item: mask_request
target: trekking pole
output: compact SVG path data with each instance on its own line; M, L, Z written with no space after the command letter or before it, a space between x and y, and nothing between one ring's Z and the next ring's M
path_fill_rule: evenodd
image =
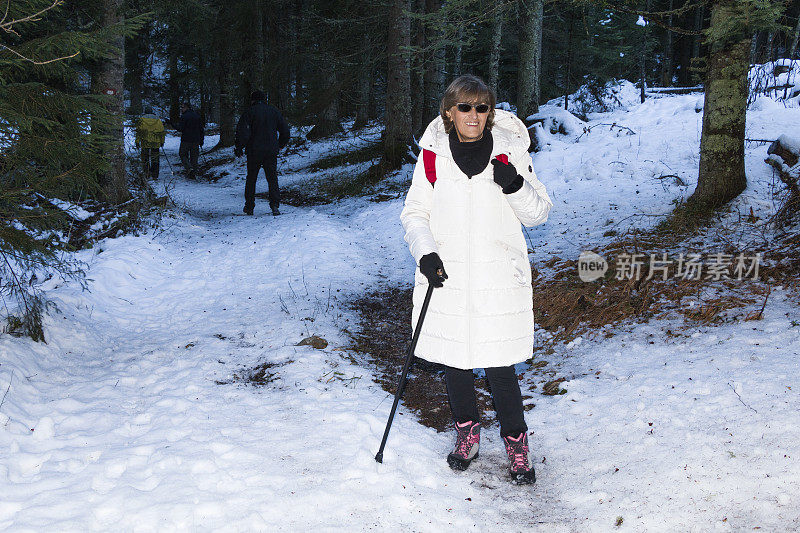
M427 311L434 287L432 284L429 284L413 336L411 345L408 351L395 396L394 401L380 446L380 448L375 457L376 462L382 463L383 459L383 453L398 404L403 394L407 379L407 376L413 356L416 345L421 332L421 327Z
M171 175L175 176L174 175L174 172L171 164L168 157L167 156L165 151L162 146L161 149L160 147L161 151L164 157L167 162L170 169Z

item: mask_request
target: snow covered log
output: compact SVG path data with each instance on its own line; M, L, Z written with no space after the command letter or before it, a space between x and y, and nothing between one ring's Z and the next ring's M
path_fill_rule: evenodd
M792 189L797 192L798 175L800 171L798 163L800 159L800 139L794 138L787 135L781 135L778 139L773 142L768 149L768 156L764 161L777 170L781 180L785 183Z
M564 136L572 136L583 130L585 122L568 111L553 105L542 105L538 113L526 117L525 123L529 130L531 135L531 145L528 151L535 152L541 151L544 146L548 144L550 137L559 135Z
M704 86L694 86L692 87L649 87L645 90L647 95L663 95L667 94L671 95L688 94L702 92L704 92Z
M800 210L800 187L798 187L798 177L800 173L800 140L786 135L782 135L768 147L768 156L764 161L778 171L779 178L785 183L789 192L788 198L784 201L776 214L776 219L779 224L790 222Z

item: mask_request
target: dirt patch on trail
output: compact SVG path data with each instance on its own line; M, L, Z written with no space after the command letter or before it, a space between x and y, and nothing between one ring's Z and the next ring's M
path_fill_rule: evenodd
M411 340L412 288L399 288L372 292L350 303L350 307L360 314L360 331L350 334L353 341L352 349L367 356L377 383L387 392L394 395ZM444 366L415 358L409 373L409 378L402 401L405 406L417 415L422 424L440 431L452 429L452 421L444 379ZM494 412L491 397L485 379L475 379L479 410L483 413L482 425L487 426L494 422ZM384 406L387 414L392 405L388 399Z
M263 387L281 378L277 369L291 361L286 362L276 363L265 362L251 368L243 368L238 371L234 372L232 377L227 380L218 380L214 382L218 385L225 385L237 383L259 387Z

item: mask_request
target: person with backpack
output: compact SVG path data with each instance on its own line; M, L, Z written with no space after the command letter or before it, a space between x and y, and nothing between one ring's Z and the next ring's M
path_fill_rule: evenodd
M195 179L197 174L199 152L204 142L204 125L201 116L193 108L190 102L186 101L181 105L181 116L178 123L175 127L181 134L181 139L179 149L179 156L186 175L188 179Z
M241 116L237 126L235 145L235 155L240 158L243 153L247 153L247 170L245 190L245 203L243 211L246 215L253 215L255 203L255 187L259 171L263 168L267 179L269 202L273 216L279 215L280 195L277 174L277 154L288 143L290 136L289 127L279 111L274 107L266 103L266 94L258 89L251 94L251 105Z
M162 148L165 142L165 130L163 122L154 114L152 108L148 107L145 111L144 115L138 120L135 132L135 146L140 149L143 174L143 178L145 182L149 179L158 179L160 170L160 148Z
M535 473L531 460L521 393L514 365L532 357L534 325L530 263L521 224L530 227L544 223L553 204L544 187L535 175L529 150L530 138L524 123L512 113L495 109L495 93L478 77L466 74L455 79L446 90L440 105L440 115L430 123L420 140L421 150L400 217L411 252L417 263L413 296L412 327L416 325L429 284L435 286L415 351L419 358L444 365L448 397L456 432L455 450L446 459L453 470L465 470L478 455L481 427L474 386L474 369L483 368L490 386L504 444L510 462L509 474L513 483L534 483Z

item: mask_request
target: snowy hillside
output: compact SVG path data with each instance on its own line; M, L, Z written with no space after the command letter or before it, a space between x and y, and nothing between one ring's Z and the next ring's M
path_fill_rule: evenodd
M505 479L506 459L496 426L485 431L480 457L467 472L453 473L445 461L454 437L422 426L402 407L395 421L382 465L373 461L393 398L375 383L369 366L350 352L347 332L359 319L346 303L375 288L408 288L415 268L398 221L404 195L389 187L379 202L362 196L314 206L283 206L281 217L269 216L266 199L258 200L255 217L243 216L244 159L213 168L217 181L186 182L163 161L159 193L168 192L178 206L147 234L106 240L78 255L88 264L89 290L53 279L46 288L58 307L46 316L47 345L3 335L0 344L0 529L15 531L566 531L794 531L800 521L800 329L797 292L774 286L761 319L714 326L669 318L613 327L604 334L552 345L553 353L535 355L563 375L565 394L546 397L529 373L520 383L536 407L526 412L538 481L531 487L512 486ZM533 157L537 173L555 203L548 222L527 232L533 266L547 274L550 258L576 259L581 251L602 246L632 227L650 228L696 185L701 118L695 94L658 98L593 115L584 129L565 134L546 131L547 146ZM312 171L310 165L333 150L352 150L376 141L380 131L307 145L278 161L282 184L290 188L364 170L368 163ZM753 212L763 223L775 210L765 144L747 143L748 188L727 215ZM748 115L748 138L765 139L796 131L800 110L763 97ZM751 250L761 229L734 230L724 225L701 244L709 254L725 241ZM313 333L329 342L322 350L296 344ZM177 139L170 137L166 148L173 165L177 164ZM394 180L408 180L410 165ZM540 345L550 337L537 329Z

